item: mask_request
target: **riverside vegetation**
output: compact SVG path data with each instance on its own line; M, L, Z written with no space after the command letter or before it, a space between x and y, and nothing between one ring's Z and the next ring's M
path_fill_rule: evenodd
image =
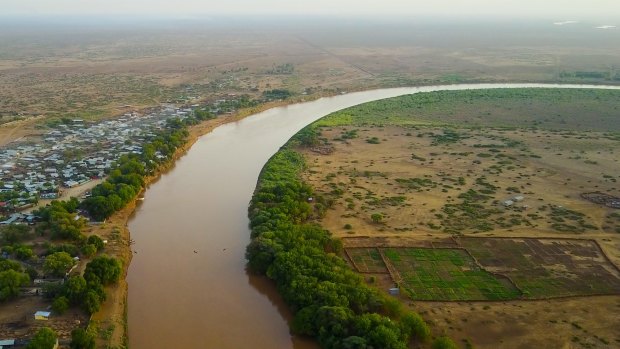
M247 257L252 270L266 275L276 283L278 289L295 314L291 330L298 334L316 337L324 348L382 348L389 349L406 348L410 338L422 341L429 339L430 330L419 315L405 310L397 301L387 298L376 290L366 285L361 277L352 271L338 255L342 250L341 242L333 238L326 230L315 224L307 223L308 219L321 212L307 202L313 195L312 188L300 180L299 175L304 166L303 156L290 149L284 149L275 155L264 167L250 209L252 241L247 250Z
M551 326L564 316L558 311L541 312L536 304L522 301L512 303L486 302L483 309L501 309L490 321L488 312L473 312L477 300L545 299L570 295L611 294L610 298L587 298L552 301L575 313L582 302L594 304L615 302L618 280L617 269L603 258L604 252L617 264L617 237L612 209L584 203L579 194L586 191L614 192L616 183L619 122L617 118L620 99L618 92L581 89L561 90L544 88L429 92L381 100L341 110L319 120L300 131L264 166L249 210L253 240L246 250L250 268L274 280L280 292L295 314L292 332L317 337L322 347L398 347L406 344L409 337L419 340L429 339L431 330L407 332L405 316L420 317L394 304L396 299L412 306L432 322L434 332L462 338L466 346L492 347L521 344L544 343L553 348L572 335L575 343L608 343L614 331L606 327L595 334L569 334L570 330ZM385 325L393 344L377 341L377 336L360 324L368 317L393 319ZM543 333L519 324L526 336L511 332L517 317L511 307L521 308ZM602 310L590 315L579 315L579 322L588 324L597 317L609 319L611 314ZM378 290L399 285L405 296L392 298ZM360 264L353 267L366 278L355 277L345 260L349 256ZM498 334L481 333L491 321L498 324ZM438 337L434 346L453 345L446 337ZM494 250L497 245L505 246L500 259ZM537 260L540 253L551 259L546 264ZM588 274L608 281L591 283ZM554 287L538 282L542 274ZM543 338L551 329L560 335ZM441 306L422 300L442 301ZM429 250L435 244L443 249Z

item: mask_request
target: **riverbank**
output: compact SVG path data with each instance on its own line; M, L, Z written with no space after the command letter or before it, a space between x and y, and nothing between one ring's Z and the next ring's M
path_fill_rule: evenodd
M240 123L238 128L225 127L226 136L219 135L216 139L209 139L209 148L215 153L203 154L198 157L194 156L194 163L203 162L209 155L211 160L216 162L212 169L217 174L207 178L204 173L193 177L200 176L200 181L194 181L191 195L208 195L214 202L218 202L218 208L225 206L224 202L239 197L231 207L239 207L240 212L247 210L247 201L251 192L244 187L246 183L253 182L252 189L254 189L258 173L269 156L279 148L288 138L302 127L315 120L322 115L370 100L380 99L397 95L441 89L452 89L502 87L542 87L541 85L530 85L466 85L445 87L398 89L393 90L377 91L359 94L352 94L338 97L320 102L313 102L306 106L293 106L289 108L281 108L275 116L271 112L264 116L266 121L273 120L265 126L263 122L249 125L242 127L245 123ZM140 258L153 262L158 260L162 253L171 253L175 252L180 255L188 251L193 258L182 258L181 262L185 263L182 272L184 279L180 279L180 276L168 277L171 275L157 275L156 284L174 284L182 280L194 280L198 277L202 278L206 271L195 272L191 267L195 261L205 259L206 265L218 266L218 272L223 272L220 258L226 258L227 266L235 260L243 260L243 252L239 252L239 256L233 256L231 240L226 240L226 245L221 245L216 257L212 260L207 261L207 253L191 254L191 249L197 246L186 243L181 244L168 240L169 245L164 252L160 249L154 251L150 248L151 256L148 249L140 249ZM184 155L186 151L192 147L199 137L210 132L219 126L229 123L239 121L245 117L271 108L318 98L324 96L305 96L298 99L266 104L259 107L240 111L237 115L206 121L189 129L190 135L185 145L178 150L172 160L165 166L160 169L159 173L164 173L174 164L176 160ZM123 305L110 310L106 304L103 311L97 314L95 319L123 319L123 321L100 324L100 328L106 329L113 325L113 334L109 343L113 346L121 344L126 337L126 322L125 309L127 294L127 287L126 283L120 283L116 292L121 292L114 296L110 296L110 301L114 300ZM129 251L125 265L126 273L131 256L129 232L125 226L135 208L135 202L120 212L105 224L109 234L113 235L117 230L118 240L125 243L118 244L118 248ZM201 226L191 236L195 238L204 236L205 223L194 223L190 224L184 221L180 221L173 224L165 223L167 229L163 228L157 233L158 227L150 225L144 227L153 239L168 238L167 232L178 229L177 224L186 224L188 231L195 226ZM182 200L190 195L187 187L192 185L190 177L183 177L176 180L177 183L185 183L181 186L173 186L173 192L159 193L160 201L173 200ZM231 173L237 173L241 178L226 182L230 186L230 190L214 192L204 190L203 186L208 188L210 183L219 183L217 179L226 178ZM232 234L233 231L244 237L249 236L249 232L245 231L246 222L239 222L228 230L222 226L212 233ZM154 278L144 280L144 284L137 285L143 288L140 294L147 293L152 297L161 297L166 290L154 291L152 283ZM182 308L176 307L181 315L177 314L180 322L184 319L182 314L195 310L196 304L190 301L192 294L188 294L182 303L188 306L185 313ZM185 327L179 329L187 332L188 338L199 337L205 327L200 325L193 332ZM205 212L193 212L191 208L185 208L177 211L177 215L199 215L203 218ZM208 224L213 225L213 221L231 211L230 207L224 212L218 211L211 216ZM224 274L218 278L221 288L226 289L224 285L228 274ZM226 159L219 159L216 154L226 148ZM140 314L146 316L151 306L145 308L143 304L140 310ZM185 171L201 171L201 167L198 165L190 169L184 166ZM169 208L157 204L159 212L168 212ZM209 340L221 341L222 334L218 332L217 337L209 337ZM147 178L147 183L152 184L159 176ZM235 166L228 166L231 162L227 160L231 158L236 158ZM232 283L228 285L228 290L241 287ZM254 149L252 156L247 158L247 149ZM193 300L197 302L205 302L204 296ZM239 137L239 143L230 143L234 137ZM235 262L234 273L238 270L243 270L242 266L237 267ZM249 290L244 297L255 293L255 290ZM213 299L217 299L217 291L213 290ZM185 194L175 195L178 190L184 191ZM245 276L242 276L241 284L246 284ZM154 219L159 213L151 214L150 219ZM239 299L235 297L234 306L238 305ZM222 318L218 318L217 322L226 322ZM243 238L243 249L247 243ZM286 330L286 339L290 338ZM154 305L159 303L145 302ZM163 311L159 308L155 313ZM117 312L115 316L109 312ZM205 240L201 242L206 247ZM202 318L202 323L208 320ZM157 325L169 326L163 323ZM224 253L224 249L225 247L229 248ZM262 137L269 133L269 137ZM164 309L166 304L161 304ZM209 247L213 242L209 241ZM200 339L196 338L196 344ZM250 134L247 129L251 128ZM228 308L226 315L230 312ZM162 294L157 295L157 291ZM208 306L213 306L210 302ZM230 330L226 327L225 331ZM218 140L226 140L221 142ZM179 322L178 326L182 326ZM110 254L112 249L109 249Z
M116 347L120 348L128 346L127 300L128 292L128 284L126 280L128 269L133 255L131 235L127 225L134 212L139 204L139 200L150 185L156 181L167 171L193 146L200 137L209 133L218 127L230 123L237 122L249 116L269 109L313 100L334 95L325 93L280 101L268 102L256 107L243 109L232 115L204 121L188 128L189 135L184 145L178 148L171 160L159 167L155 174L145 178L145 187L142 193L121 210L113 214L104 224L97 226L91 226L85 234L90 235L95 233L108 241L106 253L119 259L123 264L123 275L118 284L110 286L106 290L108 298L99 311L91 317L92 325L97 326L99 332L106 332L105 338L98 337L98 347Z

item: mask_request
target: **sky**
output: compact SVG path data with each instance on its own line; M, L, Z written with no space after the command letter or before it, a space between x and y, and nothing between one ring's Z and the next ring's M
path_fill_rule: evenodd
M303 14L364 15L397 14L401 15L418 14L469 15L487 15L491 14L506 15L522 15L563 19L576 18L580 16L590 16L620 17L620 5L617 0L379 0L205 0L0 0L0 14L9 15L102 15L118 14L170 16L181 15L256 14Z

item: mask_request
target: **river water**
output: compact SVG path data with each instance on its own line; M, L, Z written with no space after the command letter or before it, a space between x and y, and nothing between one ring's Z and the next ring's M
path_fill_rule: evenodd
M418 92L488 88L519 87L594 87L583 85L504 84L475 84L375 90L348 94L267 110L237 122L224 125L199 139L174 167L149 187L129 223L135 253L128 274L129 292L128 301L129 341L131 349L178 348L226 349L231 348L278 349L298 349L317 348L316 344L290 335L288 327L289 313L272 285L264 279L246 274L244 252L249 240L247 210L260 170L268 159L296 132L316 119L343 108L375 100ZM619 88L598 85L596 88Z

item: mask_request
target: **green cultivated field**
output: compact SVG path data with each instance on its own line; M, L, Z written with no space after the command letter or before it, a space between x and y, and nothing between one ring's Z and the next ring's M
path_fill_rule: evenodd
M458 248L442 248L438 249L414 247L408 248L350 248L346 250L360 273L385 274L389 269L383 261L382 252L394 272L392 276L413 300L451 301L530 299L541 299L574 296L620 294L620 271L605 259L596 243L590 240L564 239L463 238L458 239Z
M474 261L464 250L458 249L393 248L384 250L385 255L401 275L405 289L414 300L505 300L519 298L520 292L506 279L495 276L476 265Z
M580 296L604 294L620 294L620 272L610 263L605 259L596 243L590 240L523 239L491 238L460 238L460 244L468 250L484 268L492 270L509 277L523 290L525 298L535 299L568 296Z
M359 272L364 273L388 273L388 271L380 255L380 254L376 248L353 248L351 249L347 249L348 254L355 264Z

